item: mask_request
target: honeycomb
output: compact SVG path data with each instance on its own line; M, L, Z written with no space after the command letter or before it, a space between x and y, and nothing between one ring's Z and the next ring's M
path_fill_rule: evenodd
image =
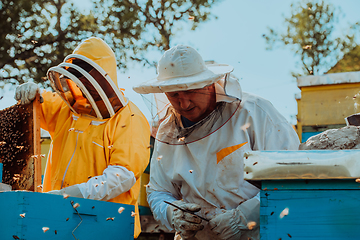
M36 162L39 155L37 148L40 144L40 138L36 133L36 128L34 132L34 116L33 103L26 105L17 104L0 111L0 161L3 165L2 183L11 185L13 190L24 190L35 191L36 189L35 184L35 172Z

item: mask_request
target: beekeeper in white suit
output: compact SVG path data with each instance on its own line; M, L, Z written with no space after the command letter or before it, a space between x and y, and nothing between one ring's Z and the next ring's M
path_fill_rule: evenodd
M238 80L231 76L234 67L224 64L214 64L206 65L202 58L196 50L188 46L178 45L165 52L158 63L158 77L133 88L140 94L165 94L170 104L163 117L157 132L150 172L150 180L147 190L148 201L155 218L169 229L173 229L184 239L194 238L203 239L259 239L259 214L260 208L259 189L244 179L243 164L243 152L251 150L298 150L299 140L293 128L269 101L254 95L242 92ZM184 212L167 204L164 200L183 208L211 221L205 221L189 213Z

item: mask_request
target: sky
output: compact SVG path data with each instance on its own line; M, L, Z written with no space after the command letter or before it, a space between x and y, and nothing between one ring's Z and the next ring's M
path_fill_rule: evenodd
M284 16L290 17L290 4L299 1L289 0L223 0L213 6L211 11L217 18L201 24L195 31L191 31L190 27L179 32L172 40L172 46L183 44L194 47L202 56L204 60L213 60L219 63L231 64L234 68L234 75L238 77L243 91L255 94L269 100L282 115L292 124L296 124L297 105L295 98L295 94L300 92L295 79L291 76L291 72L296 70L296 58L293 52L288 48L283 48L271 50L266 50L266 44L262 35L268 33L267 27L275 28L280 31L285 30ZM150 119L150 113L141 96L132 90L133 86L156 77L155 69L150 69L130 64L127 72L118 74L118 86L125 89L125 95L138 106L148 119ZM360 0L325 0L336 6L340 6L344 15L339 26L344 29L348 23L354 23L360 21L359 11L360 7ZM6 87L5 92L0 94L5 96L0 101L0 110L16 103L13 97L15 88Z

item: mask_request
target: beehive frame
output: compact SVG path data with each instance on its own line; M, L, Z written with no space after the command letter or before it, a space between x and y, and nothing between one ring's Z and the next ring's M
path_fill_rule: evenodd
M3 165L3 173L2 182L11 185L13 190L41 191L41 157L40 134L40 96L38 94L34 101L26 105L22 105L18 103L10 107L0 111L0 161Z

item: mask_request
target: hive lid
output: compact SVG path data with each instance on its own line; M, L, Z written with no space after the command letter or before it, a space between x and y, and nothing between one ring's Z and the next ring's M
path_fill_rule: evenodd
M320 75L302 76L297 78L297 85L299 88L304 87L310 86L325 85L329 85L347 83L360 83L360 71L356 71L354 72L348 72L336 73Z
M248 180L290 179L343 179L360 178L360 150L304 150L302 151L256 151L246 152L244 155L244 178Z

